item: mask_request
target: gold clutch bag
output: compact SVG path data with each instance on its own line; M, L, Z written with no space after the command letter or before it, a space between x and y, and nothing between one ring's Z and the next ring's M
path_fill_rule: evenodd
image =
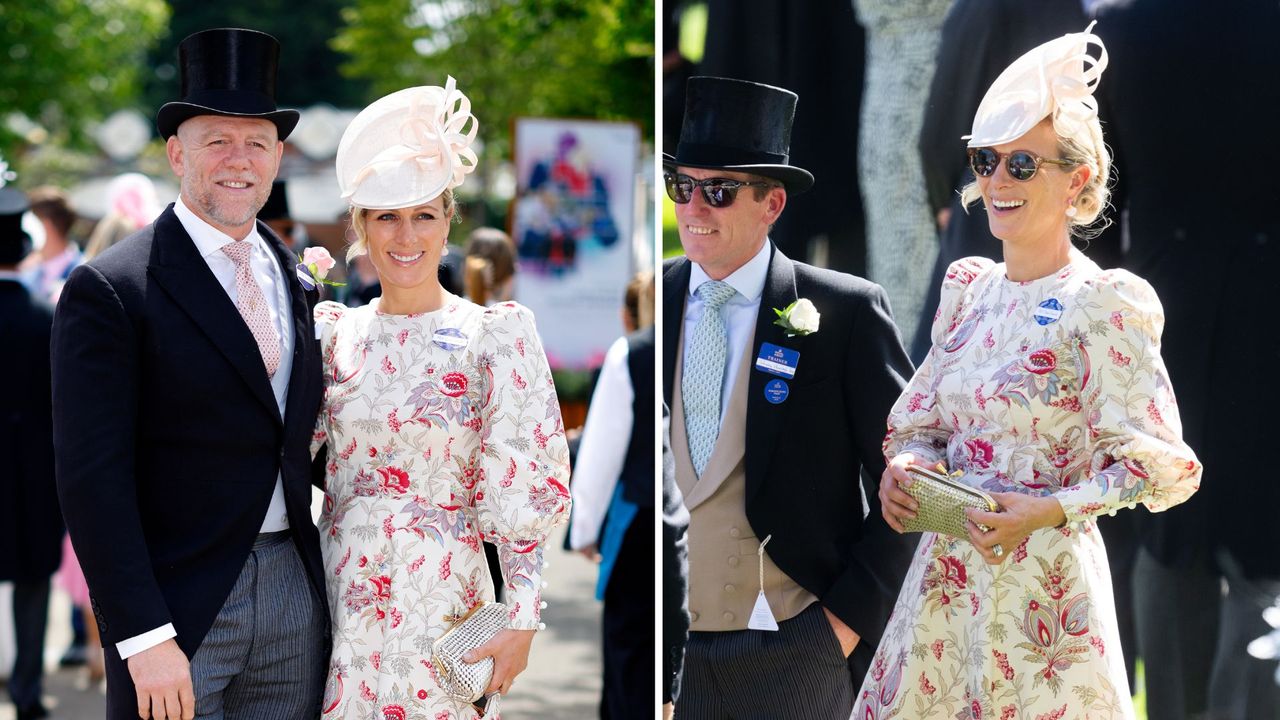
M471 609L468 613L454 623L433 645L432 653L440 686L448 697L460 703L474 703L483 696L492 678L494 666L493 658L487 657L476 663L463 662L462 657L469 651L483 645L508 626L508 611L506 605L495 602L484 602ZM497 713L494 707L489 714Z
M905 519L901 522L907 532L934 532L962 539L968 538L965 509L970 508L992 512L999 511L999 505L989 494L951 479L960 476L959 471L951 477L936 470L913 465L906 467L914 482L903 490L916 499L919 505L914 519ZM979 525L984 531L990 528Z

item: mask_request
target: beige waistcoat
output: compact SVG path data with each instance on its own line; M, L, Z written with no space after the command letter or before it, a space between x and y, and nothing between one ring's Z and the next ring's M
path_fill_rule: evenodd
M746 417L753 337L749 337L714 449L701 478L694 473L685 426L681 387L683 367L682 340L678 341L671 405L671 443L677 482L691 517L688 531L689 603L693 631L729 631L746 629L760 589L757 549L762 538L756 538L745 514L745 447ZM793 617L817 599L785 574L769 559L767 548L764 557L764 591L775 619L779 622Z

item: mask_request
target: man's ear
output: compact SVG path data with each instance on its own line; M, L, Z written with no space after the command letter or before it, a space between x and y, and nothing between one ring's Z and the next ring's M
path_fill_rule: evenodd
M765 199L766 220L766 224L771 225L775 223L787 204L787 196L785 188L778 186L769 189L768 193Z
M168 138L166 145L166 153L172 172L180 179L183 175L183 156L184 150L180 141L176 133Z

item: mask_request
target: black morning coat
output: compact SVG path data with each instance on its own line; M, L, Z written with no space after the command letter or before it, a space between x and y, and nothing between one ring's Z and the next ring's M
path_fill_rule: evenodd
M772 536L767 551L777 566L861 636L854 665L864 670L879 641L898 594L918 536L896 534L882 519L876 490L885 464L882 451L888 413L913 371L895 328L884 289L862 278L796 263L773 247L750 355L746 430L746 514L756 537ZM664 263L664 402L670 404L678 345L692 266L683 256ZM776 405L765 399L765 385L775 377L756 369L754 361L765 342L799 351L798 365L786 400ZM819 331L806 336L787 337L785 328L775 325L773 308L783 309L801 297L811 300L821 315Z
M172 622L178 644L188 657L195 653L237 579L263 521L279 471L283 473L284 493L293 537L322 607L326 607L318 533L311 517L310 442L321 397L320 357L311 314L318 297L293 280L295 260L280 240L260 222L257 229L279 260L289 293L294 345L286 408L281 418L257 344L241 316L169 206L155 222L71 273L57 305L53 334L54 435L58 488L67 525L91 591L94 612L105 644L112 711L122 717L136 703L129 675L115 648L115 643Z

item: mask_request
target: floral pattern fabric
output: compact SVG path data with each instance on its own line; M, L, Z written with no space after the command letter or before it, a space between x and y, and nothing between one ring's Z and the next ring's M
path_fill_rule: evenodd
M924 533L852 716L858 720L898 718L976 720L1056 720L1062 718L1132 718L1133 711L1118 639L1106 552L1093 517L1141 503L1158 512L1182 502L1197 489L1202 467L1183 441L1176 402L1158 349L1164 314L1149 284L1124 270L1103 271L1085 257L1073 254L1072 262L1052 276L1024 283L1007 280L1004 265L979 258L960 259L948 269L933 329L933 348L891 411L884 449L887 459L905 452L964 471L964 482L986 490L1052 496L1060 501L1068 521L1064 527L1038 530L1012 549L1002 565L989 566L966 539Z
M474 708L448 700L438 685L431 657L432 642L471 608L494 595L480 540L498 545L512 628L533 629L539 625L544 544L550 531L568 519L568 450L549 368L529 310L510 302L485 309L451 295L440 311L404 316L381 314L375 304L353 309L331 302L320 303L314 311L322 349L325 394L312 451L327 443L326 489L320 527L333 630L333 647L322 710L324 718L458 720L478 717Z

